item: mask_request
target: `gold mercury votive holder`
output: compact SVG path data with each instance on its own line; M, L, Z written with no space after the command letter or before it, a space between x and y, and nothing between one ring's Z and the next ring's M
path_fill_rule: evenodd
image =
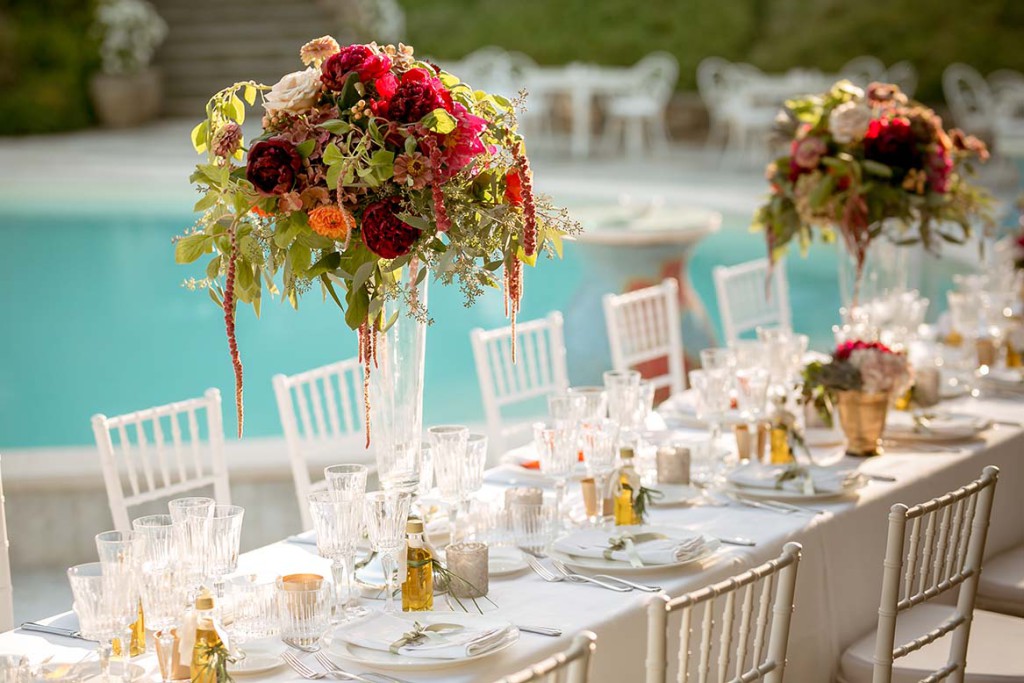
M681 446L664 446L657 449L656 457L657 480L659 484L677 484L688 485L690 481L691 452L689 448Z
M480 542L460 542L448 546L445 553L445 561L447 570L457 578L450 579L448 588L452 597L472 599L486 596L489 590L488 549L487 544Z

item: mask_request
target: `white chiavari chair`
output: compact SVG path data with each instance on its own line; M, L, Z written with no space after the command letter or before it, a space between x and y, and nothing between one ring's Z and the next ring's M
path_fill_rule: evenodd
M973 67L960 63L949 64L943 73L943 89L946 101L952 113L955 124L969 134L984 135L992 132L995 109L995 101L990 85Z
M575 636L570 647L528 667L521 671L498 680L494 683L585 683L589 680L590 660L596 646L596 635L588 631L583 631Z
M647 377L657 390L667 388L670 394L682 392L686 387L683 344L678 299L678 282L673 278L666 278L661 284L621 294L607 294L602 298L613 369L618 370L636 369L638 365L667 359L667 373Z
M885 75L885 81L896 85L900 88L903 93L910 97L914 97L918 82L918 74L916 69L910 61L902 60L895 63L888 68Z
M553 312L544 318L516 324L516 363L512 362L512 326L486 331L478 328L471 331L471 341L484 410L493 451L502 452L526 442L531 438L531 422L506 420L504 413L515 406L539 401L551 394L567 390L568 384L562 314Z
M13 590L9 556L9 541L6 522L6 506L2 483L2 475L0 475L0 632L5 632L14 628L13 617Z
M732 266L718 266L713 269L713 276L725 342L731 345L745 333L754 331L758 326L791 328L791 309L784 260L779 260L770 269L768 259L764 258Z
M780 556L732 578L675 598L661 594L652 598L648 607L648 634L646 668L646 683L667 683L669 673L667 653L672 630L668 622L670 614L679 611L681 624L678 633L679 651L675 679L678 683L745 682L763 680L769 683L781 683L784 673L801 547L798 543L786 543Z
M886 70L884 63L876 57L867 54L852 58L839 69L839 76L848 80L861 87L866 87L872 82L877 81L884 77Z
M307 494L325 488L327 483L322 477L322 466L343 462L373 464L371 453L365 447L364 427L365 423L361 365L355 357L288 376L279 373L272 378L280 419L288 452L303 529L312 529L312 522L307 501ZM319 465L317 481L313 481L310 471L311 461L314 466Z
M977 606L981 609L1024 617L1024 545L1019 545L987 560L978 587Z
M218 504L230 504L230 491L225 451L220 391L211 387L202 396L113 417L97 414L92 417L92 426L101 461L106 489L115 529L131 530L129 508L211 486Z
M998 471L997 467L986 467L980 478L956 490L914 507L898 504L891 507L877 630L854 643L842 656L840 681L844 683L892 683L952 681L956 683L1024 680L1024 620L975 609L975 600ZM933 600L954 589L959 589L955 606L934 604Z

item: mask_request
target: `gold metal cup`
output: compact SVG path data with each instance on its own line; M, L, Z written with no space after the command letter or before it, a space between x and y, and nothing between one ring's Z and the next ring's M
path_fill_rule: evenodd
M859 457L868 457L881 454L880 441L884 431L889 401L889 393L867 393L859 391L840 391L838 395L838 408L840 424L847 439L847 455Z

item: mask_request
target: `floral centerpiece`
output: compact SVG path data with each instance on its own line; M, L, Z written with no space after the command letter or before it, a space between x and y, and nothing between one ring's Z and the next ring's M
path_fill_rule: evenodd
M186 264L212 252L204 277L186 284L206 291L223 312L235 375L239 434L242 428L242 367L234 330L237 303L252 305L258 316L263 294L278 295L295 307L303 294L315 288L341 308L347 326L358 332L360 355L367 379L378 360L378 338L399 322L399 307L421 325L429 321L422 294L428 270L445 285L456 281L470 305L485 289L504 286L507 315L514 321L523 292L523 265L534 265L539 253L562 255L562 235L579 230L566 213L535 194L522 136L517 133L514 102L476 89L434 65L415 59L411 46L340 45L329 35L304 44L299 55L306 69L286 75L271 88L254 82L238 82L211 97L204 118L192 132L192 143L205 158L190 178L203 194L194 209L203 213L192 230L176 241L176 260ZM241 132L246 110L259 96L263 105L262 134L246 146Z
M828 363L815 361L805 367L803 373L803 393L805 401L814 405L828 426L833 424L833 416L838 408L840 423L847 437L849 453L853 455L872 455L876 453L885 424L886 413L892 396L901 394L909 388L912 381L911 368L905 354L894 350L878 342L857 341L845 342L837 347Z
M920 243L934 252L943 241L962 243L970 234L974 217L988 218L988 193L967 182L965 175L973 170L970 162L989 158L984 143L955 129L946 132L939 117L932 109L908 99L895 84L872 83L866 91L842 80L826 93L787 101L780 131L790 139L789 153L768 165L766 176L770 183L770 197L755 213L754 227L765 231L770 260L775 261L794 238L805 252L815 233L832 242L837 231L855 264L858 281L869 245L883 230L883 222L895 223L894 234L888 235L898 244Z

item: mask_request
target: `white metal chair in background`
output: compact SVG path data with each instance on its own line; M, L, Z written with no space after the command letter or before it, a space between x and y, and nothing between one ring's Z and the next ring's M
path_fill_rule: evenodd
M13 589L9 555L9 541L6 522L6 506L2 483L2 475L0 475L0 633L10 630L14 627L13 610Z
M733 681L779 683L783 680L801 547L798 543L787 543L780 556L732 578L675 598L662 594L651 598L648 608L646 683L666 683L668 674L669 614L681 611L681 626L677 637L679 669L675 679L680 683L695 681Z
M955 124L969 134L984 135L993 133L995 103L989 83L973 68L963 63L955 63L948 66L943 73L943 89L947 103L953 115Z
M886 73L886 68L884 63L876 57L868 55L863 55L851 59L839 69L839 77L847 79L859 86L864 87L875 81L882 79Z
M990 466L985 468L980 478L963 487L914 507L898 504L891 507L877 630L854 643L842 656L840 680L846 683L895 683L949 680L959 683L1024 680L1024 620L974 608L998 470ZM925 604L954 589L958 589L956 605Z
M686 387L683 344L678 299L678 282L673 278L666 278L661 284L617 295L609 293L602 297L613 370L633 369L642 364L667 358L667 373L647 378L657 389L668 388L670 395L684 391Z
M544 318L516 324L516 363L511 362L512 326L486 331L478 328L471 331L471 342L489 435L492 440L492 451L503 452L528 441L531 433L530 421L519 421L508 424L502 413L510 407L543 398L553 393L568 390L568 380L562 314L554 311Z
M699 64L697 70L697 81L698 91L708 113L709 129L706 146L719 146L725 144L729 133L729 124L725 108L731 93L730 89L729 72L731 65L729 61L717 56L713 56L703 59Z
M372 454L365 448L364 433L364 404L362 388L362 369L358 359L352 358L288 376L281 374L275 375L272 380L282 427L287 447L303 529L313 528L306 494L326 487L326 481L320 476L314 484L310 472L310 461L321 455L329 457L317 463L320 467L335 463L372 462Z
M910 61L902 60L891 65L887 70L885 74L884 80L889 83L895 84L909 97L913 97L918 83L918 75L916 69Z
M91 417L94 436L99 451L107 494L115 529L131 530L129 508L211 486L218 504L230 504L230 491L225 450L220 391L211 387L202 396L113 417L98 414ZM205 411L205 419L198 415Z
M665 121L665 112L671 98L679 73L679 64L675 56L668 52L658 51L647 55L632 67L635 78L635 91L607 98L606 105L608 135L622 131L627 155L641 156L649 139L653 150L659 145L666 146L669 142Z
M590 659L596 647L596 635L588 631L583 631L574 636L571 646L567 649L557 653L521 671L496 681L495 683L585 683L589 682Z
M759 326L791 328L791 309L784 261L780 260L769 269L768 259L764 258L732 266L718 266L712 269L724 337L727 344L732 344L746 332L753 331Z

